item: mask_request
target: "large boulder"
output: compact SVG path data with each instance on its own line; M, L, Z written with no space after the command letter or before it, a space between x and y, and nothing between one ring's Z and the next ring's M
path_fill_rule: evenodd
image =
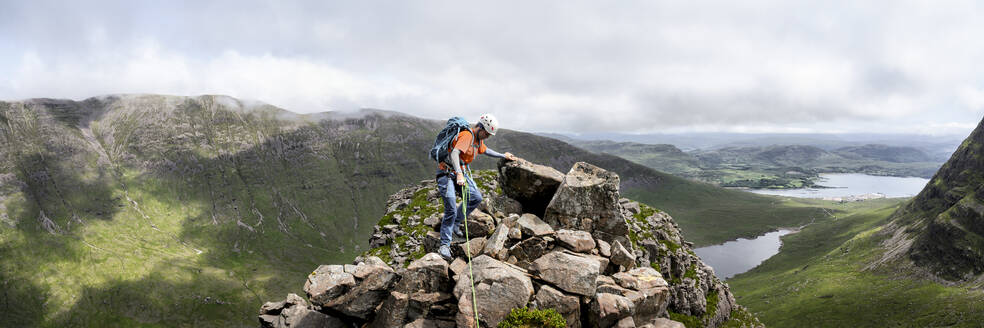
M527 213L520 216L516 222L522 234L522 238L539 237L554 234L554 229L534 214Z
M640 267L628 271L627 273L636 279L638 285L631 287L640 290L661 287L667 287L668 285L660 272L650 267Z
M377 311L374 319L369 328L378 328L399 327L403 325L407 314L408 302L408 295L396 291L392 291L387 299L382 304Z
M559 245L569 249L572 251L580 253L586 253L597 247L594 239L587 231L561 229L556 232L554 238Z
M595 292L597 278L600 273L600 264L596 259L567 251L554 251L535 260L530 269L537 274L539 278L569 293L577 294L585 296L593 296Z
M474 323L473 292L478 306L478 318L482 325L488 327L495 327L514 308L526 306L534 292L532 281L523 270L508 264L496 260L485 255L474 258L472 264L475 284L473 284L470 275L466 273L458 276L458 280L454 288L454 295L458 301L458 310L456 321L459 327L475 327Z
M658 318L653 320L650 322L639 327L641 328L687 328L683 323L666 318Z
M418 318L431 317L442 317L451 318L446 312L457 305L453 295L446 292L432 292L428 293L422 292L417 292L410 295L407 316L407 320L414 320Z
M351 327L341 320L337 318L309 309L307 303L298 295L291 293L284 301L276 302L268 302L261 307L260 313L258 318L262 328L334 328Z
M612 243L611 251L611 255L610 259L613 264L621 266L627 269L634 267L636 259L635 254L623 247L623 245L617 240Z
M619 178L617 174L583 162L578 162L571 169L565 177L562 183L546 208L543 220L557 229L567 229L588 231L601 239L609 241L617 237L628 235L628 228L619 206Z
M486 238L482 237L474 238L467 242L463 242L457 245L459 254L467 255L473 257L478 256L483 250L486 242Z
M532 237L515 244L509 250L510 255L515 256L517 260L530 262L540 257L548 252L549 243L544 238L538 237Z
M304 286L304 290L310 300L317 305L322 305L349 291L356 283L354 276L350 273L344 271L344 266L340 265L321 265L309 276Z
M402 275L402 279L396 285L395 290L399 291L406 294L423 290L428 292L444 290L445 288L450 287L450 279L448 271L449 266L447 262L436 253L429 253L410 263L406 270Z
M635 310L633 302L627 298L623 296L607 293L598 293L589 306L588 315L591 326L596 327L611 327L617 322L633 315Z
M370 265L374 270L367 271L365 279L359 282L357 286L342 296L332 299L323 306L348 316L358 318L363 320L367 319L390 293L390 289L394 286L399 277L392 269L387 266L375 265Z
M499 185L505 195L521 203L523 207L523 211L527 213L533 213L539 216L543 214L546 206L563 181L564 175L555 169L550 167L536 164L523 160L513 161L500 160L497 165L499 173Z
M508 254L508 250L505 245L509 238L509 231L512 225L505 221L500 223L489 237L485 243L482 253L501 260L506 258Z
M577 328L581 327L580 318L580 308L579 297L571 295L567 295L547 285L543 285L535 295L533 304L536 309L553 309L565 318L568 327L572 327Z
M467 221L468 237L471 238L488 236L494 230L496 222L490 214L476 210L470 214Z

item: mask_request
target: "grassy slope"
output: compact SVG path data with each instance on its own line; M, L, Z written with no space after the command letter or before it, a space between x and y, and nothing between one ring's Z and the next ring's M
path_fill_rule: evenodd
M193 107L166 114L149 99L143 108L109 110L80 125L79 118L60 114L84 112L85 108L55 109L7 108L0 113L5 118L3 175L16 177L22 188L5 188L3 199L5 224L0 226L0 253L4 300L0 305L5 312L19 314L6 323L22 326L194 326L254 326L256 309L263 301L282 298L289 292L300 292L298 282L320 263L351 261L373 226L360 222L377 220L387 195L428 172L424 158L402 158L402 146L427 147L406 134L433 129L432 123L415 120L385 120L380 117L306 124L294 130L265 112L241 113ZM48 233L37 224L42 212L57 225L56 234ZM81 127L90 127L98 145L86 143ZM411 139L404 143L390 142L387 137ZM106 157L94 150L105 149Z
M843 212L852 214L833 220L823 220L807 227L798 233L784 236L781 252L755 268L728 281L740 304L747 306L768 327L932 327L936 326L977 327L984 319L984 296L979 289L967 289L959 287L946 287L932 282L899 277L884 273L861 270L865 265L879 256L882 251L879 245L883 237L874 236L902 201L889 199L857 204Z

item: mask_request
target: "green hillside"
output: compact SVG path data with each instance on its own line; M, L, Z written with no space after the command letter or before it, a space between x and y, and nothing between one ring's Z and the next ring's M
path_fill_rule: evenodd
M434 164L424 156L442 123L379 110L345 115L333 113L297 115L269 105L244 102L224 96L177 97L146 95L96 97L81 101L38 99L21 102L0 102L0 279L4 296L0 305L9 316L5 326L253 326L256 310L263 300L276 299L296 290L310 270L323 263L342 263L365 250L372 225L380 218L387 196L409 184L433 177ZM593 154L557 140L505 130L489 141L490 146L566 172L576 161L586 161L621 174L623 195L671 212L690 241L704 245L761 233L778 226L797 226L825 212L820 208L717 187L671 176L611 155ZM494 161L479 158L476 169L492 168Z

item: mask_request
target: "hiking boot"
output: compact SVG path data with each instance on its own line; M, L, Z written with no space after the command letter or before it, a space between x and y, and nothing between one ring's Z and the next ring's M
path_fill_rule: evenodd
M451 261L453 259L448 245L441 245L438 250L438 254L447 261Z
M464 237L464 233L459 225L456 225L454 229L454 235L457 237Z

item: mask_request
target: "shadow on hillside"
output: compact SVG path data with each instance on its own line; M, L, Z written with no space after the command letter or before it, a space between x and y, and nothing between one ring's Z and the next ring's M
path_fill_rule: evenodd
M44 300L47 295L43 289L39 287L29 280L14 276L9 276L4 270L0 270L0 310L4 315L3 326L14 327L29 327L38 325L43 320L44 310Z
M156 267L151 275L137 280L122 280L99 286L87 286L77 296L75 304L69 309L50 319L45 325L76 327L130 327L144 325L181 327L204 326L220 326L229 327L256 324L257 297L233 278L223 277L221 272L200 273L200 269L193 266L169 265Z

